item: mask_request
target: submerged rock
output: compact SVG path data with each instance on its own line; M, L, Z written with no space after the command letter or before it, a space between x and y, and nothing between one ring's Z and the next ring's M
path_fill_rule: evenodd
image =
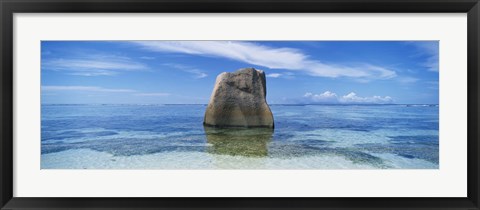
M218 127L265 127L274 128L274 122L272 113L266 101L266 79L263 71L252 68L244 68L231 73L224 72L217 76L216 82L208 105L205 114L204 121L204 125Z
M206 151L212 154L237 156L254 157L266 157L268 154L268 144L271 140L273 135L273 129L269 128L217 128L206 126L204 126L207 142L211 145Z

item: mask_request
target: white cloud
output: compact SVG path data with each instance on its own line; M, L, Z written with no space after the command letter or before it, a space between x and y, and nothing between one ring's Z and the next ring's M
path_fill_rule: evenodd
M143 56L139 58L142 59L147 60L151 60L155 59L155 57Z
M357 93L352 92L339 98L339 102L344 103L351 103L356 104L354 103L365 104L389 104L393 103L393 99L389 96L381 97L382 96L364 97L360 97L355 94Z
M41 87L42 91L82 91L97 92L101 92L126 93L135 92L135 90L127 89L115 89L105 88L94 86L43 86Z
M167 93L139 93L134 95L139 96L151 96L155 97L160 96L168 96L171 94Z
M250 42L228 41L134 41L133 43L147 50L161 52L170 52L209 56L226 58L251 64L267 67L271 69L282 69L294 71L302 71L312 76L327 77L345 77L387 79L397 76L393 70L369 64L365 64L358 66L350 66L330 64L324 63L319 60L312 59L307 55L297 49L289 48L274 48Z
M117 74L121 71L131 71L146 70L147 68L146 66L140 63L133 61L126 57L103 55L90 55L86 56L80 56L76 58L63 58L47 60L42 63L42 69L60 71L64 71L68 74L82 76L108 76Z
M193 77L197 79L199 79L207 77L209 75L204 72L200 70L186 65L170 63L165 63L167 64L162 64L169 67L170 67L186 72L193 74Z
M291 72L285 72L283 73L274 73L266 74L266 77L273 78L279 78L288 79L292 79L294 78L294 74Z
M276 73L270 73L272 74L267 74L266 77L275 78L280 78L278 77L282 76L282 74Z
M318 94L314 94L309 92L304 95L304 98L306 98L315 103L338 103L338 99L337 94L329 91L325 91L324 93Z
M423 55L427 56L427 58L423 65L425 67L430 71L438 72L439 70L439 42L437 41L413 41L411 42L406 42L411 45L412 45L417 48L418 57L418 55Z
M362 97L358 96L356 93L352 92L346 95L340 97L335 93L329 91L325 91L324 93L319 94L315 94L308 92L303 96L304 102L309 103L317 103L338 104L336 103L345 104L390 104L394 102L390 96L380 97L382 96Z
M190 73L193 73L197 75L195 78L199 79L200 78L204 78L208 76L206 73L202 72L193 71Z
M306 57L296 49L286 48L272 48L248 42L226 41L137 41L132 43L138 44L146 49L154 51L173 52L221 57L223 57L252 64L265 66L271 68L283 68L286 66L301 66Z

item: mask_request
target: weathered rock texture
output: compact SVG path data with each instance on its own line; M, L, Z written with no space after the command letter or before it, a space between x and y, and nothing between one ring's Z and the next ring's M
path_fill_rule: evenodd
M266 79L263 71L252 68L244 68L231 73L224 72L217 76L216 82L207 108L205 113L204 124L208 126L223 127L274 127L274 122L272 113L266 101Z

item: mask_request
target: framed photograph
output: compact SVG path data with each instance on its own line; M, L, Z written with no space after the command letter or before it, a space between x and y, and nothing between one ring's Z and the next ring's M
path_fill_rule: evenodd
M227 1L102 0L86 1L4 1L0 4L2 13L1 36L1 107L1 209L280 209L479 209L479 151L478 136L479 0L385 1Z

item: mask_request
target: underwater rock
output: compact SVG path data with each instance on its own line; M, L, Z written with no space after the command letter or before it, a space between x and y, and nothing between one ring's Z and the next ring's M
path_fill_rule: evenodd
M272 113L266 101L266 79L263 71L252 68L243 68L231 73L224 72L218 75L216 81L210 100L205 113L204 121L204 125L218 127L263 127L274 128L274 122Z
M211 145L207 151L212 154L236 156L253 157L266 157L268 154L268 144L271 140L273 135L273 129L269 128L216 128L208 126L204 126L207 142Z

